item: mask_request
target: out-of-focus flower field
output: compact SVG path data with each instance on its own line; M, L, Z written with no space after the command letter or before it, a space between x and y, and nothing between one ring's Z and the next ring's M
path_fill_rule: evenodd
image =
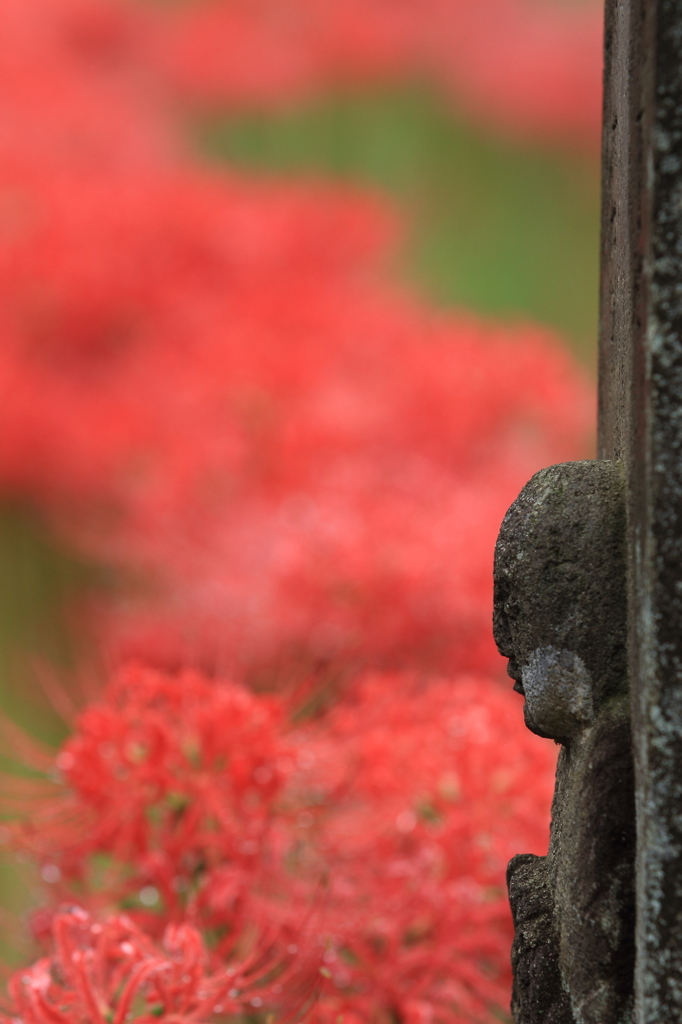
M505 863L514 853L545 851L556 749L528 732L490 633L492 551L500 519L522 485L539 467L592 453L602 11L596 0L0 0L0 263L0 881L5 1024L186 1024L487 1024L508 1020L511 926L504 888Z

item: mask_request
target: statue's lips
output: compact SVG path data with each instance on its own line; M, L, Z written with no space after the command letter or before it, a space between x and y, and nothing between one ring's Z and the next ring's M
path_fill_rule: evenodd
M508 659L507 673L515 682L514 691L519 693L525 696L525 692L523 687L521 670L516 661L512 658Z

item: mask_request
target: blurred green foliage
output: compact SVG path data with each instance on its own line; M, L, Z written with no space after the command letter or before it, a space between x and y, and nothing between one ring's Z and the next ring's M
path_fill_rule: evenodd
M405 213L410 232L401 267L403 275L441 305L459 305L506 318L528 318L557 328L591 369L595 362L597 318L599 173L597 158L586 154L553 152L488 135L457 117L449 105L427 88L415 86L394 91L341 95L292 110L235 117L213 117L200 125L199 142L207 154L252 171L313 175L368 184L388 192Z
M51 538L45 525L27 507L7 505L0 507L0 710L33 736L54 745L66 735L66 726L41 685L40 679L44 670L53 671L57 683L68 684L70 672L86 653L87 645L81 618L72 614L94 586L101 586L100 575L67 552ZM2 816L0 812L0 923L0 963L11 966L26 962L35 952L28 930L22 920L27 911L39 903L41 898L36 866L15 857L3 848ZM0 744L0 794L8 790L2 774L26 774L24 765L16 762L4 739Z
M26 507L5 505L0 511L0 706L16 721L44 740L54 742L65 734L66 729L41 686L40 678L46 667L51 666L65 678L85 654L87 642L81 629L72 628L76 622L82 627L82 616L76 616L77 607L99 582L99 573L63 550L50 538L48 529ZM4 751L0 751L0 768L5 768Z

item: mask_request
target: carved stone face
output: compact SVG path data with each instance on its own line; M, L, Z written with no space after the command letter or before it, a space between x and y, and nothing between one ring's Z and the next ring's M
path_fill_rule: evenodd
M613 462L587 461L556 465L540 472L526 485L504 518L495 551L495 587L493 631L500 654L509 659L508 673L516 682L514 689L526 696L524 714L527 726L536 733L565 742L591 722L598 704L626 687L625 639L626 609L624 554L624 513L620 472Z

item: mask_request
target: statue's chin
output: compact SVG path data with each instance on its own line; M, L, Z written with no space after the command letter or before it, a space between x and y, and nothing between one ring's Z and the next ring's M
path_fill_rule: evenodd
M545 728L538 724L532 716L527 699L524 705L524 719L526 727L532 732L542 738L553 739L558 742L563 742L556 737L555 728L550 732Z
M539 727L536 723L530 711L527 700L523 709L524 719L526 727L535 734L542 735L542 733Z

